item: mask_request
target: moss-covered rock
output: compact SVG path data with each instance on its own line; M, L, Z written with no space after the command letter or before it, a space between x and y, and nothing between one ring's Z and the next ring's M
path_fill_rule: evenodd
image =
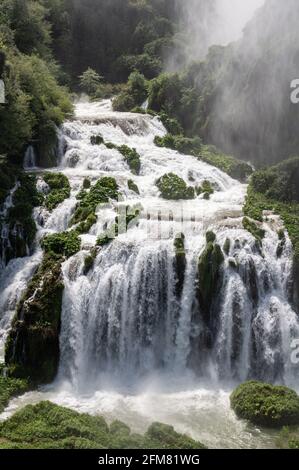
M84 190L89 189L91 185L91 182L89 178L85 177L83 181L83 185L82 185Z
M206 246L198 261L198 279L197 296L200 308L201 311L206 321L209 322L214 301L217 295L222 278L222 268L224 260L224 256L220 246L215 242L216 238L213 232L207 232L206 238L207 242Z
M111 177L103 177L91 186L89 191L83 190L77 195L78 203L75 212L71 220L69 225L79 224L76 228L77 233L87 233L96 222L96 209L99 204L108 203L110 199L117 200L119 195L118 186L115 179Z
M129 181L128 179L128 187L129 189L137 194L141 194L140 193L139 189L137 185L134 181L130 179Z
M299 424L299 397L296 392L284 386L275 386L255 381L249 381L239 386L231 395L230 399L232 408L239 417L250 421L255 424L268 427L280 427L286 425L292 425Z
M207 180L204 180L201 186L197 186L195 190L196 190L197 195L199 195L203 194L204 199L209 199L212 194L214 193L214 189L211 183Z
M12 377L29 379L32 383L47 383L52 381L56 376L59 360L59 340L63 287L61 268L62 259L58 257L45 255L43 262L29 284L23 297L19 303L5 347L5 361Z
M159 178L156 182L156 184L161 193L161 196L165 199L171 200L190 199L195 199L195 192L193 187L188 187L184 180L175 174L173 173L168 173Z
M31 250L36 234L36 225L33 216L33 208L41 204L41 199L36 189L36 181L35 177L23 173L17 169L16 176L19 185L12 195L12 205L9 209L5 218L0 216L0 232L4 224L8 230L8 243L0 243L0 257L7 263L13 258L27 256Z
M246 230L253 235L256 240L261 244L263 239L265 235L265 230L264 230L257 225L257 223L247 217L244 217L242 222L243 224L244 229Z
M68 257L72 256L80 250L81 242L79 237L77 231L71 230L73 231L68 231L60 233L55 233L47 236L42 240L41 245L45 252L51 255L55 254L56 255Z
M51 211L57 207L61 203L66 199L70 197L71 191L70 183L68 179L64 174L60 173L45 173L43 176L44 181L46 182L49 187L49 192L46 197L44 203L47 209Z
M0 447L14 449L115 449L203 449L204 447L201 443L195 441L186 435L178 434L172 427L158 423L152 424L144 436L133 433L127 425L119 421L113 422L109 427L103 417L84 414L56 405L50 402L41 402L36 405L28 405L0 424Z
M0 377L0 413L2 413L9 402L9 400L16 396L26 392L29 388L29 383L25 380L17 379L1 376Z
M141 163L140 156L137 152L136 149L132 149L125 145L122 145L117 147L118 151L125 157L125 159L133 174L138 175L139 175L141 167Z
M90 143L93 145L99 145L104 144L104 140L102 136L100 135L92 135L90 139Z
M179 298L182 293L184 285L185 276L186 262L185 239L184 233L179 233L176 237L174 241L175 255L175 270L177 278L176 283L176 293Z

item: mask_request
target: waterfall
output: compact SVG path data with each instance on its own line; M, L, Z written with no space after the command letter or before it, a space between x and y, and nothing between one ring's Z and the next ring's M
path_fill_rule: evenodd
M159 119L148 115L113 112L109 99L98 103L79 102L76 107L76 119L65 123L60 130L60 156L58 169L68 177L71 185L71 196L50 213L44 208L34 209L38 230L36 248L32 256L10 261L7 267L2 253L0 317L0 345L2 349L17 302L42 258L38 242L44 234L68 230L71 216L77 204L76 196L81 189L84 178L88 177L93 183L103 176L114 176L122 198L97 209L97 222L82 237L82 250L63 263L64 293L61 323L59 380L69 382L75 390L98 390L107 380L131 384L145 379L152 374L170 373L181 378L190 373L200 380L222 383L240 382L249 378L255 378L292 385L298 381L298 370L291 361L291 341L299 337L299 320L290 302L290 286L292 279L292 245L287 233L282 251L277 250L282 223L276 215L268 214L263 223L265 236L260 245L243 227L243 206L247 187L215 168L190 155L183 155L171 149L157 147L154 143L155 136L164 136L166 131ZM209 312L204 312L198 297L198 261L206 246L207 230L215 232L216 242L223 250L224 258L218 287L214 292ZM208 179L215 190L208 201L201 195L190 201L168 201L161 198L156 184L157 178L172 171L195 188ZM91 269L85 273L84 262L98 237L114 220L120 209L137 204L140 210L139 222L97 252ZM115 147L123 144L136 149L141 159L140 175L133 175L123 156ZM185 253L184 263L178 268L174 243L176 234L184 233ZM92 145L90 138L97 134L116 146L109 148L103 143ZM4 220L16 186L7 199L0 217ZM26 153L26 167L34 165L32 146ZM2 221L1 247L7 243L5 225ZM48 189L42 179L38 178L38 189L46 194ZM128 180L132 180L139 187L139 194L128 188Z
M36 167L36 156L34 148L31 144L27 149L25 153L23 166L25 170L31 169Z
M298 378L298 371L291 361L291 338L299 338L299 320L289 301L289 288L292 272L292 245L287 235L282 255L277 256L278 230L283 225L277 216L269 216L263 225L266 235L261 245L242 227L242 208L247 188L219 170L196 159L169 149L155 147L153 142L155 135L163 136L166 132L159 119L146 115L113 112L108 100L99 103L78 103L77 108L77 119L63 126L66 151L61 161L61 167L75 186L87 176L94 180L108 174L115 177L121 189L123 200L120 204L141 204L142 209L139 224L99 251L90 273L84 274L84 259L88 252L83 250L64 263L63 271L65 287L62 313L60 379L67 379L77 389L99 388L107 376L125 382L132 382L149 374L167 371L183 376L189 369L199 378L220 382L237 382L252 378L294 384ZM225 256L221 286L214 296L211 318L205 319L197 301L197 261L205 246L205 234L207 230L213 230L221 247L230 239L230 251ZM200 185L204 180L209 180L216 189L209 201L200 197L191 201L166 201L160 198L154 181L167 172L174 172L194 186ZM103 144L97 146L89 144L91 135L101 135L105 141L136 148L141 157L141 172L139 176L132 175L122 155L115 149L109 149ZM182 231L185 235L186 265L181 297L176 293L177 275L175 267L174 236ZM99 210L98 221L81 240L92 246L105 225L114 219L118 204ZM133 179L139 188L140 196L127 189L127 179Z

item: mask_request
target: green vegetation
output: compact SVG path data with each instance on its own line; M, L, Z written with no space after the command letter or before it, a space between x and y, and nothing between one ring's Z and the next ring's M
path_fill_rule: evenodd
M51 48L51 26L47 19L48 11L45 7L43 1L3 0L0 6L0 48L5 61L3 68L3 79L5 84L6 106L0 105L0 126L1 130L0 141L1 152L5 154L12 160L21 162L25 147L33 141L38 157L38 161L41 166L50 166L55 164L57 143L56 128L63 122L64 118L72 114L72 107L67 90L58 83L60 76L60 70L52 55Z
M16 167L4 164L6 170L0 178L4 183L4 188L18 180L19 185L13 194L12 199L13 205L9 209L5 219L0 217L0 231L2 228L2 224L8 224L10 245L3 247L4 252L0 254L7 262L11 259L17 257L25 257L28 253L28 249L31 250L36 234L36 225L32 216L33 208L41 204L41 199L36 189L36 181L35 177L23 173ZM8 191L4 189L3 194L8 195ZM15 179L13 181L13 174Z
M96 71L89 67L88 67L83 74L79 77L80 82L80 88L86 93L91 96L96 94L101 85L103 78Z
M99 449L203 449L204 447L201 443L195 441L186 435L179 434L170 426L158 423L153 423L144 436L133 433L127 425L119 421L114 421L109 427L103 417L97 416L93 417L87 414L80 414L72 410L58 406L50 402L41 402L36 405L28 405L0 424L0 447L14 449L86 449L90 448Z
M248 164L231 156L222 153L214 147L212 146L203 145L199 153L198 157L200 160L218 168L222 171L226 173L233 178L238 180L242 182L246 181L249 176L253 173L252 167Z
M263 220L263 211L269 210L281 216L293 244L294 256L294 271L295 289L294 298L295 304L299 307L299 194L298 189L299 167L299 156L285 161L278 165L257 171L252 175L248 189L246 200L244 207L244 214L248 217L259 222ZM278 254L283 240L279 239Z
M203 194L204 199L209 199L212 194L214 193L214 189L211 183L207 180L206 180L204 181L203 181L202 185L195 188L197 195Z
M221 273L224 260L224 256L220 246L216 242L216 237L214 233L209 230L206 234L206 246L199 258L198 263L198 279L197 296L200 307L207 322L210 320L209 316L212 308L215 295L218 291L221 280Z
M8 404L10 399L18 395L26 392L30 388L26 380L22 380L0 376L0 413L2 413Z
M67 257L71 257L80 250L81 242L77 232L75 230L59 233L55 233L47 236L42 240L41 245L45 252L51 256L58 255Z
M118 148L116 149L123 155L133 174L138 175L139 175L141 167L140 155L139 155L135 149L132 149L125 145L124 145L116 147Z
M197 155L201 148L201 141L199 137L189 138L185 137L182 135L176 135L168 134L164 137L160 137L156 136L154 141L157 146L169 148L176 150L181 153L187 154Z
M18 306L5 347L5 362L8 367L10 377L28 379L32 384L49 383L55 378L59 361L59 340L63 287L61 271L62 257L46 254L38 270L29 283L25 292Z
M128 180L128 189L136 193L136 194L140 194L139 188L138 187L136 183L132 180Z
M244 217L242 222L243 224L244 229L251 233L261 245L263 239L265 235L265 230L264 230L257 225L254 221L249 219L248 217Z
M77 224L76 232L81 233L87 233L96 222L96 209L99 204L108 203L111 198L117 200L119 195L118 186L115 179L111 177L103 177L97 181L94 185L91 186L89 191L82 190L77 197L79 202L72 218L70 222L70 226Z
M83 190L89 189L91 186L91 182L89 178L85 177L83 181Z
M230 399L232 407L238 417L248 420L255 424L268 427L279 427L287 425L292 425L299 424L299 397L295 391L283 386L275 386L255 381L249 381L239 386L231 395Z
M113 109L117 111L133 111L134 108L139 107L143 104L147 97L147 82L144 77L145 76L136 71L135 71L130 74L127 84L120 94L113 100Z
M102 136L100 135L93 135L95 136L91 136L90 141L92 145L100 145L104 143L104 140Z
M9 163L6 158L0 156L0 207L5 201L5 200L9 194L10 189L12 188L16 181L18 170L15 166Z
M176 293L179 298L182 294L184 283L186 266L186 262L185 239L185 235L182 233L178 233L174 241L175 255L175 268L177 277L176 286Z
M50 190L45 199L45 205L47 209L51 211L57 207L61 203L66 199L70 197L71 192L71 188L67 177L61 173L45 173L43 176L44 181L48 184Z
M168 173L161 177L157 180L156 184L161 193L161 196L165 199L171 200L188 199L195 199L195 192L193 187L188 187L183 179L173 173Z

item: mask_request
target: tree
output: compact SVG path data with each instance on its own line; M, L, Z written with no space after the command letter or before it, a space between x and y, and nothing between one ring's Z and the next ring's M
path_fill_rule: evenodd
M100 86L103 79L103 77L98 74L95 70L89 67L80 77L79 75L80 85L81 89L87 93L89 95L93 95L97 91Z

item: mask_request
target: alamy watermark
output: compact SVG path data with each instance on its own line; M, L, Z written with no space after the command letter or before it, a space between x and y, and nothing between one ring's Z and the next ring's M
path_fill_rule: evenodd
M5 104L5 85L3 80L1 78L0 80L0 104Z
M290 87L292 90L290 97L291 102L294 104L299 104L299 78L295 78L297 79L293 79L290 84Z

